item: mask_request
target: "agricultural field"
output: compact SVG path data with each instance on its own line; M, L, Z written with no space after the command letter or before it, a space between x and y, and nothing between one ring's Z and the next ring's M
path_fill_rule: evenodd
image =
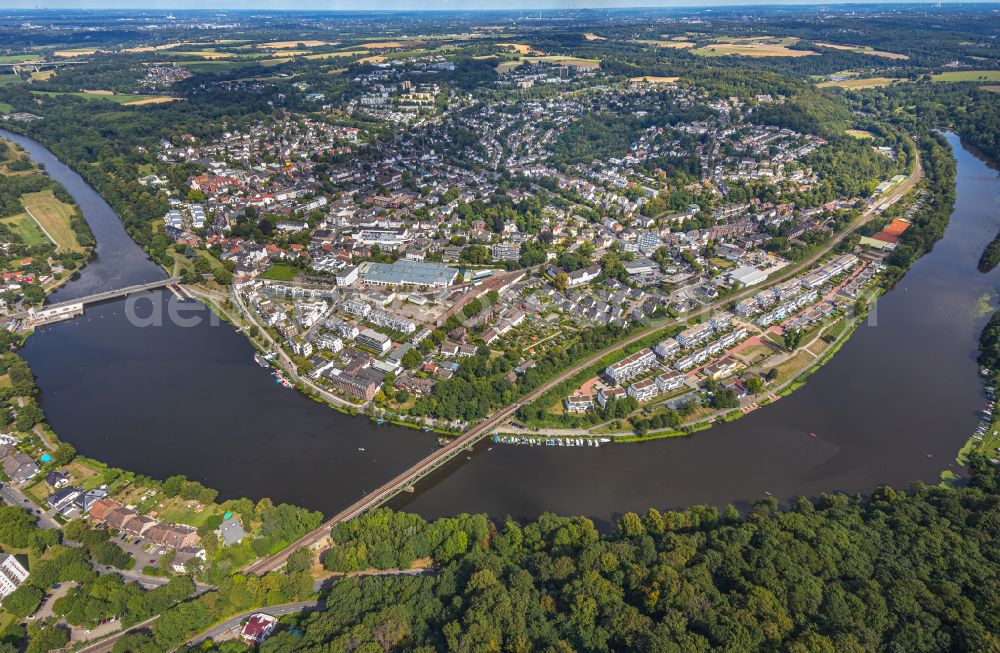
M653 76L647 75L645 76L633 77L629 79L630 82L635 83L641 83L658 84L663 83L665 84L670 83L674 83L680 80L680 77L673 77Z
M833 81L822 82L816 85L823 88L834 87L849 89L857 89L872 88L889 85L903 80L898 78L878 77L870 78L855 78Z
M281 50L288 49L292 49L302 47L311 48L337 45L337 43L317 40L305 40L301 41L275 41L259 44L258 47L266 49L277 49Z
M680 49L689 49L694 47L696 43L689 41L667 40L647 40L639 39L631 42L647 45L650 45L663 48Z
M983 90L985 90L993 92L1000 92L1000 86L994 85L989 85L980 87Z
M871 55L896 60L906 60L910 58L907 55L877 50L869 46L844 45L825 42L816 42L816 45L826 48L848 51L853 53Z
M849 135L856 138L867 139L874 139L875 135L871 132L865 130L851 129L845 130L845 134Z
M767 37L745 38L728 38L724 37L714 43L692 50L693 54L706 57L732 56L761 57L799 57L819 54L817 52L808 50L791 50L788 46L797 43L798 39L789 37L777 39Z
M522 55L534 54L535 55L541 55L542 53L525 44L513 43L497 43L496 45L499 47L511 49Z
M607 40L606 37L602 37L596 34L588 32L584 34L584 38L588 41L603 41Z
M92 100L101 100L110 101L125 106L132 106L175 101L180 98L164 96L131 95L125 94L115 94L109 91L91 90L86 90L78 92L36 91L31 92L41 96L62 96L67 95Z
M424 45L427 41L419 40L402 40L398 41L381 41L364 43L359 46L360 48L375 49L389 49L413 47L420 45Z
M1000 70L979 70L975 71L952 71L931 75L932 82L956 82L979 81L995 82L1000 81Z
M82 251L71 225L71 219L75 208L62 202L55 197L51 188L40 192L23 194L21 200L27 212L37 220L46 233L52 238L58 248Z
M92 48L80 48L78 49L57 50L52 53L54 57L65 58L71 58L81 56L89 56L97 53L99 50Z

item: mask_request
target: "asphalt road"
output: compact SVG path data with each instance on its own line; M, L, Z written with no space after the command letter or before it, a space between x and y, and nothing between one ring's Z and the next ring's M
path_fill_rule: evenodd
M206 641L220 636L239 627L242 621L257 612L264 612L273 616L281 616L296 613L315 608L322 609L323 605L320 600L315 599L303 601L275 606L270 606L247 611L234 616L189 640L188 644L196 646Z
M33 515L37 509L38 524L41 528L48 529L57 529L61 526L50 517L41 512L41 510L18 489L7 483L2 483L0 486L0 498L9 505L16 506L29 510Z

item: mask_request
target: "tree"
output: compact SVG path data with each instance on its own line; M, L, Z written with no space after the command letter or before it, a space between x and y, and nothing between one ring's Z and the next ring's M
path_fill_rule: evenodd
M569 279L568 275L564 272L559 272L555 277L553 281L554 286L560 291L564 291L569 285Z
M746 380L745 385L748 391L753 394L759 394L762 390L764 386L763 382L760 377L756 376L751 376Z
M802 330L799 328L793 328L791 329L786 329L784 335L784 344L786 349L793 352L800 345L802 337Z
M2 605L4 610L17 617L25 618L33 614L39 607L44 597L44 592L39 588L25 582L4 599Z
M420 352L415 346L405 352L401 362L406 369L414 369L423 363L423 357Z

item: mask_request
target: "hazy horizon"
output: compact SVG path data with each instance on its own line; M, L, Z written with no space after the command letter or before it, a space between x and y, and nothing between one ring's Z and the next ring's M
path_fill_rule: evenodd
M495 0L386 0L374 9L371 3L357 1L333 2L326 0L249 0L238 2L227 0L53 0L46 2L31 0L0 0L0 10L70 10L160 12L173 11L228 11L251 10L290 11L366 11L374 13L397 11L508 11L599 9L691 9L781 6L804 6L827 7L857 5L937 5L1000 4L995 0L966 0L962 2L937 2L933 0L886 0L881 3L868 0L842 0L835 2L815 2L811 0L746 0L729 2L716 0L643 1L629 0L552 0L548 1L516 0L500 3Z

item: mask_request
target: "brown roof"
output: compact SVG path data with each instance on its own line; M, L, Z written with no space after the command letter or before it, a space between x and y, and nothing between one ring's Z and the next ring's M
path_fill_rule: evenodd
M95 521L100 522L104 521L109 513L116 509L121 507L121 503L109 498L103 498L96 501L91 507L89 514L90 518Z
M161 523L149 529L146 533L146 538L152 541L176 548L180 548L192 544L197 541L197 531L190 527L172 524L165 524Z
M123 507L119 507L107 514L105 521L110 527L120 529L130 520L138 517L138 513L136 511Z
M152 526L158 523L158 521L149 517L140 515L140 516L130 520L124 525L123 530L136 535L141 535Z

